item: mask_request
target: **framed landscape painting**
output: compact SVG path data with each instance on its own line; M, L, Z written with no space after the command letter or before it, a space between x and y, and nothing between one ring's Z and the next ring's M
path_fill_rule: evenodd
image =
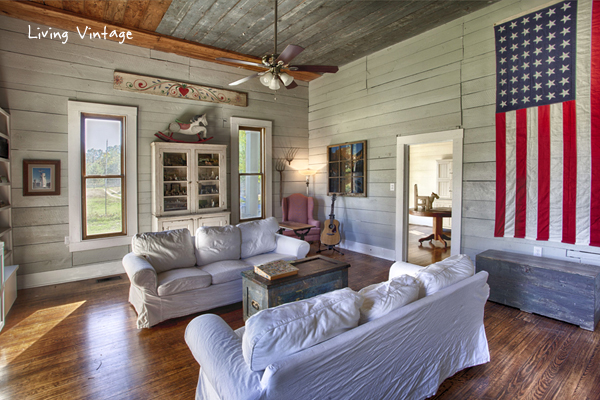
M23 160L23 196L39 196L60 195L60 160Z
M365 139L362 141L352 142L328 146L328 195L336 194L347 196L360 196L364 197L367 195L366 190L366 164L367 160L366 153L367 143Z

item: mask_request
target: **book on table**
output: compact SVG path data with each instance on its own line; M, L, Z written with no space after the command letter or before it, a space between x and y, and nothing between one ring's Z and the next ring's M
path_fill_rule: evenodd
M294 275L298 274L299 269L293 266L291 262L282 260L275 261L260 265L254 267L254 272L258 275L270 280L272 280Z

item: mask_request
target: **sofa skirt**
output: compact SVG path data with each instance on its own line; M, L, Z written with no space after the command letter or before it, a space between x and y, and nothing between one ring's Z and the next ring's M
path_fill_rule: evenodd
M130 285L129 301L134 307L138 315L137 322L137 329L148 328L168 319L180 317L243 301L242 300L242 278L236 280L176 294L168 296L155 296L141 290L134 285Z

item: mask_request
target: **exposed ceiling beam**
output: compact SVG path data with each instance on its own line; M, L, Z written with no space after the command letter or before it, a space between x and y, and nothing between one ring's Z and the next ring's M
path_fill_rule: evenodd
M103 32L105 27L108 32L115 30L120 31L130 31L133 38L125 42L129 44L206 61L254 71L263 72L265 68L235 64L215 60L219 57L230 58L261 63L261 59L247 55L200 44L193 42L139 29L120 26L92 19L67 11L50 7L29 1L10 1L0 0L0 14L10 17L50 26L72 32L76 32L78 27L83 31L87 25L93 32ZM322 75L310 72L290 71L288 73L296 79L303 81L310 81ZM106 38L110 40L121 41L118 37Z

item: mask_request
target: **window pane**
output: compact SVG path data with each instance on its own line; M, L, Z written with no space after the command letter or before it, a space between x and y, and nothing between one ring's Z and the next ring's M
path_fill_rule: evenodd
M122 135L121 136L122 126L121 120L116 120L85 118L85 156L86 160L85 171L85 175L120 175L121 171Z
M255 218L262 218L262 194L261 175L247 175L245 176L240 176L240 220Z
M86 228L87 236L114 233L119 233L123 231L122 218L122 179L118 178L107 179L99 178L97 179L87 179L85 187L86 217Z
M261 173L261 131L241 130L239 132L239 173Z

